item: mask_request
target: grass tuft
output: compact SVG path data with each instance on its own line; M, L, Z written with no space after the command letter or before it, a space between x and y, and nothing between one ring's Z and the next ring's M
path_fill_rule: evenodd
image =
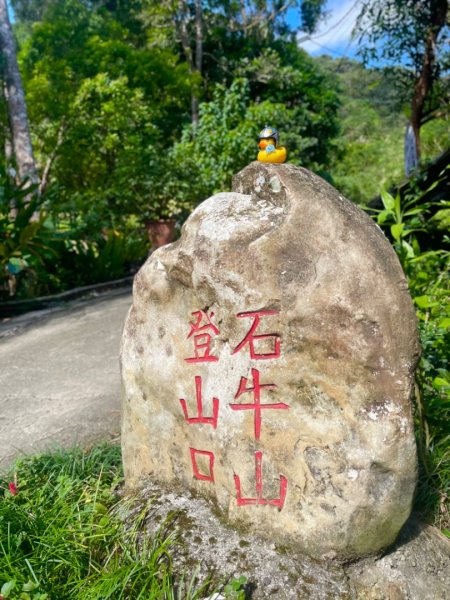
M134 518L131 526L124 517L132 511L133 500L119 498L116 490L123 477L119 447L104 444L88 450L78 448L21 459L16 463L14 475L2 483L0 502L0 593L5 600L46 600L169 599L181 598L185 600L199 598L204 586L198 586L196 577L187 584L173 576L170 551L177 542L168 522L162 525L155 538L141 535L145 520L151 512L151 502ZM16 486L11 494L9 485L13 476Z

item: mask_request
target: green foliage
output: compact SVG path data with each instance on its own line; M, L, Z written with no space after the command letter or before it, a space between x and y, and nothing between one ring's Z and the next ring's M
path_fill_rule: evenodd
M151 143L152 137L156 137L156 129L150 120L148 110L143 100L143 92L137 89L130 89L126 77L113 80L103 73L83 81L73 102L70 115L70 122L53 172L58 183L61 208L72 201L87 221L92 213L99 226L113 226L120 221L120 216L138 212L148 198L150 184L144 176L152 157L157 151Z
M405 69L400 67L377 69L370 69L355 61L346 59L335 60L324 56L317 59L322 69L334 78L339 88L340 106L338 115L341 134L335 145L336 151L328 171L335 186L348 197L358 204L366 204L378 195L380 186L388 190L404 178L404 139L408 98L398 86L397 81L405 77ZM448 148L448 118L436 118L422 126L422 158L424 162L432 159Z
M172 574L170 551L176 541L173 534L167 530L168 523L162 525L155 538L142 535L146 520L151 517L151 503L137 512L132 500L119 500L115 490L122 477L120 447L103 445L88 451L77 449L22 459L16 465L14 474L18 492L14 495L8 491L8 479L2 486L3 495L0 499L0 588L4 598L12 600L101 600L126 598L130 600L141 598L148 600L194 600L202 597L205 588L194 581L188 582ZM123 517L133 511L132 525Z
M399 122L391 127L384 123L377 112L366 102L359 100L346 102L347 116L343 117L341 123L344 133L342 137L340 150L331 170L334 185L346 195L358 204L365 204L376 196L380 185L388 188L403 178L403 119L399 118Z
M15 296L19 290L32 288L39 275L46 276L46 264L58 255L52 245L54 239L51 231L46 224L46 217L44 212L40 212L37 217L37 212L40 207L40 201L36 193L36 186L25 181L18 185L14 183L4 167L0 165L0 297Z
M0 165L0 299L20 299L57 293L72 287L116 279L129 273L130 269L140 263L147 253L147 243L135 222L128 222L122 232L112 229L97 230L90 234L84 227L70 226L65 221L55 221L46 209L46 199L37 195L35 186L30 186L26 181L17 186L4 168Z
M377 221L391 237L408 281L411 293L416 304L423 352L417 374L416 399L416 428L420 459L421 476L416 505L427 517L433 519L442 530L450 528L449 498L450 494L450 434L448 428L450 416L450 289L449 282L450 252L443 248L433 250L421 249L417 235L433 226L433 220L429 218L431 210L449 210L450 202L442 201L437 204L430 202L421 202L421 197L409 192L403 199L399 193L395 197L384 191L382 197L384 208L378 212Z
M384 0L376 4L368 0L363 0L361 10L357 24L357 31L360 41L364 41L363 53L368 59L381 58L398 63L406 62L417 74L421 69L426 41L430 29L436 29L436 12L444 10L444 22L448 4L445 0ZM434 51L438 53L445 48L447 30L442 32L438 39L438 44ZM380 44L381 39L386 43Z
M297 102L290 108L275 94L266 94L274 100L251 101L251 86L246 79L237 78L229 88L217 84L211 101L200 105L200 120L194 131L192 125L185 128L181 141L175 144L168 157L164 189L170 196L193 205L212 194L230 188L232 176L257 157L257 135L264 124L275 124L281 132L280 144L287 144L290 163L314 166L320 157L325 161L325 153L322 147L323 140L334 130L333 112L337 101L333 94L323 100L324 105L329 101L331 105L327 116L325 111L316 114L309 110L307 102ZM292 75L294 87L307 97L317 92L305 92L308 87L308 77L286 69L286 80ZM322 128L325 136L309 135L314 128L313 122L317 124L317 132ZM312 105L314 101L310 96L308 100Z
M226 600L245 600L246 596L244 587L247 582L247 577L241 576L228 582L225 586L223 591L225 595Z
M185 45L179 43L185 34L192 43L194 32L194 5L175 5L169 2L137 1L126 6L81 0L34 0L30 3L15 0L19 18L29 29L22 31L20 61L26 91L34 143L39 162L49 166L49 187L56 201L50 208L53 215L75 213L89 225L118 229L132 215L145 219L185 215L204 195L193 199L166 189L167 180L181 179L184 186L209 193L217 184L196 186L196 170L186 169L191 163L180 158L173 146L179 144L184 124L183 141L191 137L188 126L191 92L203 97L206 105L216 102L218 90L229 91L235 78L244 77L249 79L248 101L261 109L253 111L256 120L268 114L279 127L286 126L291 158L301 153L303 163L311 166L327 163L329 156L329 141L337 132L335 121L337 97L327 78L317 70L312 60L292 42L283 7L266 3L250 4L246 7L247 25L243 24L240 8L231 2L219 7L214 4L202 3L204 61L201 74L193 70ZM323 0L295 4L312 30L322 11ZM208 153L217 152L212 160L219 164L226 162L222 147L216 152L216 145L210 145ZM221 181L230 180L228 163L219 177ZM266 124L258 122L254 126L255 132ZM245 164L233 157L232 164Z
M55 211L75 212L87 221L96 221L99 231L102 227L115 228L133 214L143 215L143 211L151 202L150 192L162 169L160 158L179 132L187 115L192 81L188 67L168 48L146 48L144 38L136 38L136 24L124 16L120 23L116 18L121 9L107 11L101 3L89 5L81 0L57 0L39 9L41 21L35 24L22 42L20 61L26 92L35 151L41 164L50 166L49 188L57 188Z

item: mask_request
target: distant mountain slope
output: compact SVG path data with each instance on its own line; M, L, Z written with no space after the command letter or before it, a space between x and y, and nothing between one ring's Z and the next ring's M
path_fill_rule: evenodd
M334 59L328 56L323 56L316 59L321 68L335 77L340 88L341 106L339 114L341 136L338 142L334 161L330 169L330 175L335 186L351 199L360 204L365 204L377 195L382 187L387 188L400 183L404 178L403 142L407 121L408 102L401 93L396 81L405 74L401 69L368 69L357 61L346 59ZM434 158L450 147L450 122L447 115L447 119L435 119L422 127L422 150L424 162Z

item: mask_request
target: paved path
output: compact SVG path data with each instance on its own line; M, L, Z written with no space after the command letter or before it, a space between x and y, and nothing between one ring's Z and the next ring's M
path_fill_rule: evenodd
M0 469L8 466L17 455L58 446L67 446L79 443L86 443L99 438L118 438L120 429L120 409L121 389L119 363L119 347L124 321L131 302L131 291L127 289L111 292L93 300L73 302L66 308L41 315L14 319L0 326Z

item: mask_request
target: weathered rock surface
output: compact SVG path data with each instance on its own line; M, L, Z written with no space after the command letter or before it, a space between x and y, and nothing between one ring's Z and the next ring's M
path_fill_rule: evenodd
M133 508L140 514L144 505L151 503L146 525L146 535L154 537L162 526L176 535L177 543L171 551L173 569L180 578L190 581L193 573L197 573L198 582L202 582L212 577L215 582L228 580L244 575L247 580L245 588L247 599L256 600L448 600L450 587L450 541L434 528L420 522L412 516L402 530L396 543L382 557L368 557L348 565L340 565L333 561L320 561L309 558L273 541L259 539L245 531L232 529L219 519L213 502L195 496L177 486L173 488L151 482L139 492Z
M133 302L125 327L122 351L122 371L125 390L122 441L127 484L139 485L147 478L184 487L213 501L226 523L317 558L349 559L375 553L392 543L409 515L416 479L416 459L410 400L413 375L419 352L414 312L400 265L388 241L371 219L320 178L295 166L252 163L234 178L233 193L220 193L201 204L186 222L180 241L155 251L135 278Z

